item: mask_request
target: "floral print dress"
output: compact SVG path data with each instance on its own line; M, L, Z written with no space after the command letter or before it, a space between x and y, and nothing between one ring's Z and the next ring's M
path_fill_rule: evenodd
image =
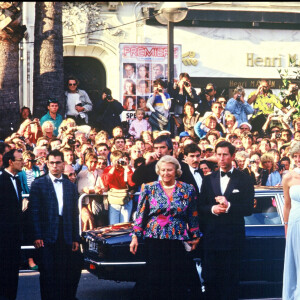
M202 234L199 229L197 206L196 202L197 198L195 190L193 186L184 182L176 181L174 189L171 197L168 197L163 189L160 181L156 181L151 183L142 185L141 192L139 199L136 218L132 234L141 237L176 240L188 240L198 238L202 236Z

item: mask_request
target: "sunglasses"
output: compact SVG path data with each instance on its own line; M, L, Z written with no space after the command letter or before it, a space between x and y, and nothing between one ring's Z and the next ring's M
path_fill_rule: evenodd
M72 86L76 86L78 84L76 83L70 83L67 85Z
M76 176L76 173L75 172L73 173L65 174L69 177L74 176Z

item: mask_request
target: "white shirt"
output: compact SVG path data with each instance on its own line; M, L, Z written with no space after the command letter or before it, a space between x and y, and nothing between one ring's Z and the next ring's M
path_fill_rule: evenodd
M227 188L227 187L230 179L231 178L226 175L222 177L221 174L221 168L220 171L220 182L221 192L223 196ZM233 171L233 166L231 169L231 170L228 171L232 173Z
M18 200L19 199L20 201L19 196L17 186L16 180L12 177L10 177L11 180L15 189ZM19 175L15 175L10 172L6 169L5 170L6 172L12 176L17 176Z
M76 104L77 104L81 103L80 98L80 97L79 93L68 93L67 102L67 110L66 114L69 115L73 116L77 116L78 114L77 110L75 108Z
M195 180L197 184L199 191L201 190L202 182L202 178L199 172L195 172L195 170L198 170L194 168L189 165L190 172L192 173Z
M62 182L54 182L55 179L63 179L62 174L60 178L58 178L54 177L49 171L49 176L54 186L55 191L58 202L58 211L60 216L64 215L63 214L63 186Z

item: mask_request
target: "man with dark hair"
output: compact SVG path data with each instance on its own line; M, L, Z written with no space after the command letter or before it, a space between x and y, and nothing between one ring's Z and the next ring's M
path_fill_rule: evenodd
M93 105L88 95L85 90L78 89L79 82L77 78L70 76L67 81L68 89L65 93L66 99L65 105L66 117L71 118L75 120L77 125L84 125L88 123L88 114L92 109Z
M170 137L166 135L161 135L156 138L153 143L154 152L148 152L145 156L145 163L137 168L134 173L132 177L133 182L138 186L142 185L142 184L158 180L158 176L156 172L155 173L155 168L156 164L160 158L166 155L172 155L173 146L172 141Z
M125 138L121 136L116 136L114 139L114 149L115 147L114 151L115 150L125 151Z
M245 224L244 217L252 214L254 202L254 187L252 182L246 174L238 170L233 168L232 163L235 158L235 148L230 142L222 141L216 145L216 153L220 170L214 172L210 175L204 176L198 203L199 214L203 235L202 246L203 244L203 270L202 275L204 280L206 299L214 300L217 299L224 299L237 300L239 295L238 291L240 258L245 236Z
M46 175L38 178L32 183L30 196L29 200L30 204L30 210L33 232L34 245L37 250L39 258L40 282L41 296L42 300L65 299L74 299L74 283L71 266L72 252L78 251L79 247L79 215L77 202L78 200L78 195L76 187L71 181L63 176L64 166L64 154L58 150L52 150L47 157L47 165L50 172Z
M197 195L199 195L201 189L203 174L203 172L199 169L199 165L201 157L201 150L196 143L192 143L187 145L184 148L184 162L181 162L182 176L178 179L180 180L187 183L192 184L195 188Z
M282 129L281 132L281 138L285 140L287 143L291 142L292 138L292 133L290 129Z
M55 98L49 98L47 102L48 103L47 107L48 111L45 115L41 117L40 122L40 126L42 126L45 121L50 121L53 123L54 127L53 135L58 136L58 129L63 119L61 115L57 113L59 106L58 100Z
M284 169L284 170L289 171L290 167L290 162L291 162L289 157L285 156L280 160L280 165L282 165Z
M24 164L22 156L22 153L17 150L13 149L4 154L3 159L3 167L5 168L3 172L0 176L0 189L1 193L0 198L0 267L0 299L11 300L16 298L18 282L19 265L21 244L21 230L22 196L21 194L22 190L20 181L17 175L17 173L21 171Z
M120 114L124 111L122 104L117 100L112 97L112 93L110 89L104 88L102 92L101 98L96 103L93 110L93 125L97 131L104 130L108 132L111 137L112 135L112 131L116 126L120 126L121 124Z

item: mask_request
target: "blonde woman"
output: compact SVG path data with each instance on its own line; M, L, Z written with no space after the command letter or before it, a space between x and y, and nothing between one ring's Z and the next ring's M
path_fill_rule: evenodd
M54 124L50 121L45 121L42 126L43 137L47 138L48 142L49 141L54 137L56 136L53 134L54 130Z
M272 154L270 153L266 153L262 155L261 160L262 169L260 172L259 180L259 184L263 186L277 186L281 185L281 181L282 181L280 173L276 170L276 168L274 158Z

